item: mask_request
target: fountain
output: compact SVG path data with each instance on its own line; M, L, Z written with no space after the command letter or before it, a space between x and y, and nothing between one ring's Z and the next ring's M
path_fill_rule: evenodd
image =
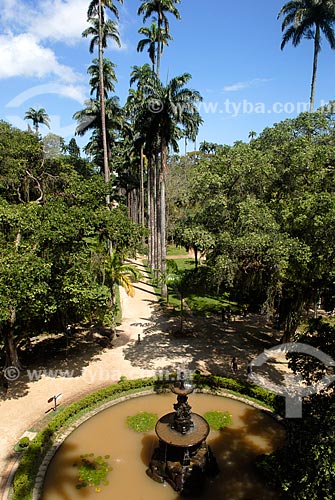
M177 395L177 403L173 404L175 411L162 416L158 421L155 429L159 444L152 456L147 473L154 480L161 483L165 481L169 483L175 491L184 495L195 494L201 492L206 476L214 477L219 471L216 460L210 448L205 441L210 431L209 426L205 419L198 414L191 412L191 407L187 402L189 394L193 392L193 386L185 381L183 371L179 380L171 387L171 391Z
M106 500L124 498L128 500L175 500L187 494L188 484L180 494L168 482L167 478L162 476L164 483L155 481L145 473L148 467L154 470L154 450L166 444L154 431L136 432L127 426L127 418L142 412L164 415L170 411L173 412L170 422L186 434L173 430L173 434L188 442L193 435L194 447L189 446L170 448L178 455L173 461L180 467L182 461L186 465L189 454L190 465L194 464L196 451L205 454L205 449L201 450L201 445L204 440L214 453L220 473L213 479L206 478L207 473L200 473L204 488L202 494L197 492L189 497L201 500L238 500L250 498L261 500L279 500L278 494L270 489L255 472L254 462L258 455L272 452L282 444L285 438L285 432L281 425L265 412L252 407L248 404L222 396L192 392L187 382L181 383L177 382L172 392L156 394L138 395L125 401L113 401L113 405L99 412L80 425L67 436L48 465L41 495L42 500ZM72 465L80 463L80 457L89 454L96 457L110 455L106 461L112 470L107 477L108 485L101 484L101 491L97 494L94 487L76 488L79 482L78 467ZM232 416L232 423L223 430L211 430L207 436L208 428L204 423L203 431L198 434L199 438L195 438L198 420L194 415L204 415L212 411L227 412ZM174 404L178 405L178 390L185 388L192 408L188 413L192 418L184 420L194 423L187 432L187 423L178 418L178 411L174 422L175 411ZM193 475L199 474L194 466ZM163 419L157 417L156 424Z

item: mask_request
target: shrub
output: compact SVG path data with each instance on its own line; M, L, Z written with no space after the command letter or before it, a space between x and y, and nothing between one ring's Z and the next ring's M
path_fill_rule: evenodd
M232 416L227 412L216 411L213 411L209 412L205 412L204 417L211 429L218 430L223 430L224 428L232 423Z
M264 389L250 383L239 381L233 379L217 376L210 375L208 376L199 374L195 374L193 380L196 387L203 388L207 387L215 390L220 388L248 397L264 404L273 410L276 397L273 393L271 393Z
M156 414L145 412L141 412L135 415L127 417L127 423L128 427L138 432L146 432L151 430L155 428L156 423L158 419L158 415Z

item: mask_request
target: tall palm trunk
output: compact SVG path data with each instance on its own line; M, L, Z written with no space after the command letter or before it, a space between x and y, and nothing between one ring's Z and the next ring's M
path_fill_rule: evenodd
M167 147L166 142L164 138L162 138L161 149L161 161L160 184L160 270L164 277L166 273L166 188L166 180L167 158ZM161 294L163 298L167 298L167 286L164 281L161 288Z
M160 10L158 12L158 22L157 26L158 30L157 43L157 47L156 74L159 79L160 70L161 50L161 38L162 18L162 14Z
M155 197L154 190L155 192L154 171L153 157L150 154L148 164L148 224L149 228L148 251L148 265L151 270L153 270L155 266Z
M110 175L108 157L107 135L106 128L105 100L104 97L104 85L103 62L103 46L102 41L103 35L102 30L103 26L102 7L102 0L99 0L98 12L99 20L99 87L100 97L101 119L102 132L103 152L104 174L105 182L107 185L110 181ZM106 204L109 208L110 204L110 195L106 193Z
M159 180L159 170L158 153L159 152L155 151L154 160L154 164L153 189L153 199L154 215L154 225L153 229L154 239L154 275L156 279L158 276L158 271L160 268L160 221L159 217L160 209L160 203Z
M310 112L313 112L314 110L315 93L316 83L317 68L318 60L318 56L320 49L320 29L319 25L316 25L316 28L314 42L314 53L313 62L312 81L311 85L310 106Z
M140 154L140 223L143 228L145 227L145 217L144 190L144 158L143 145L141 145ZM142 243L144 247L144 235L142 238Z

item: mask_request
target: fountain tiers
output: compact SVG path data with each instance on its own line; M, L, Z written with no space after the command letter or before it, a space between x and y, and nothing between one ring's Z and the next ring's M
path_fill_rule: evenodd
M175 412L169 413L161 417L156 424L156 433L159 440L159 446L155 449L146 473L153 479L162 483L166 480L176 491L185 495L190 494L195 495L201 492L205 476L215 476L218 472L216 460L206 442L209 431L209 426L205 419L196 413L191 413L191 408L187 401L187 395L193 391L193 387L184 385L183 379L170 390L177 394L177 402L174 406Z

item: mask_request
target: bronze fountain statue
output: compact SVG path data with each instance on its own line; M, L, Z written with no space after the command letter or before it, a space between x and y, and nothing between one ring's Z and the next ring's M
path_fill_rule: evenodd
M159 441L159 446L155 449L146 473L153 479L159 482L167 481L176 491L184 495L192 494L193 496L201 491L206 476L214 476L219 472L215 457L206 442L209 431L209 426L205 419L199 415L191 412L191 407L187 402L188 396L194 389L192 385L184 380L184 375L182 371L179 381L171 386L171 391L177 394L177 401L174 405L174 411L163 416L158 420L155 430Z

